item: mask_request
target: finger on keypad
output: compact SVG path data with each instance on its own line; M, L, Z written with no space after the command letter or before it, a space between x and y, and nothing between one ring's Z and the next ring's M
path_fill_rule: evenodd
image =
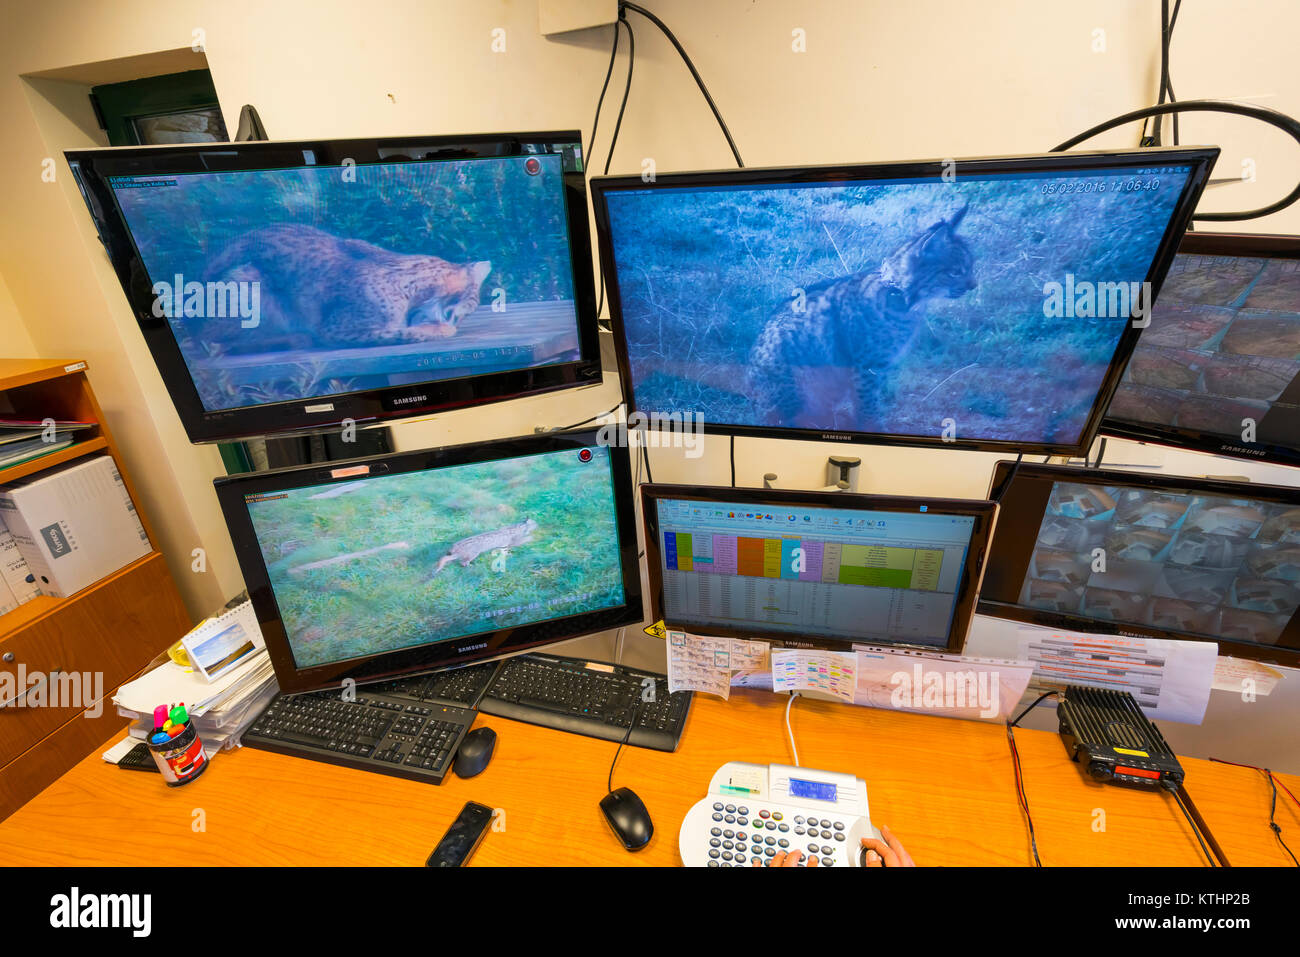
M819 862L817 856L810 856L807 863L806 867L815 867L819 866Z

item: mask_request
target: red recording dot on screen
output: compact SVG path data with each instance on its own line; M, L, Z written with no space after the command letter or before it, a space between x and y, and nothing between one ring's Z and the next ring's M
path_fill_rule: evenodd
M579 451L578 456L581 462L586 463L591 461L592 457L592 453L590 449L584 448Z
M541 169L541 163L535 158L528 158L525 163L525 170L530 175L535 175L539 173Z

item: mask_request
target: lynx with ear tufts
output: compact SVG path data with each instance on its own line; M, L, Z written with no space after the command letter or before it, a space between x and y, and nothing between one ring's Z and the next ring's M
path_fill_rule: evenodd
M889 374L907 354L923 326L925 317L916 307L931 297L957 298L975 288L974 257L966 240L954 232L967 212L967 207L925 229L887 256L877 269L821 281L806 288L800 301L783 303L766 322L750 355L749 393L754 399L759 423L815 429L873 430L893 394Z
M481 286L493 268L488 260L458 264L433 256L395 253L364 241L340 238L309 225L281 224L253 231L232 242L208 263L207 280L260 283L261 319L254 334L227 320L189 320L187 331L211 354L262 352L277 348L314 349L416 342L454 336L460 322L479 308Z

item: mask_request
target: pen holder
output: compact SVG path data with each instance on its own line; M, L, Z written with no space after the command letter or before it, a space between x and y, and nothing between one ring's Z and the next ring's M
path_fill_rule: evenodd
M186 722L185 729L179 734L155 745L150 739L148 747L168 787L179 787L197 778L206 769L208 762L193 721Z

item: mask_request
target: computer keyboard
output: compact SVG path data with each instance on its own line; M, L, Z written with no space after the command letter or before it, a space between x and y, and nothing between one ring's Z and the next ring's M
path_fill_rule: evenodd
M619 665L533 653L505 660L477 706L482 712L573 733L615 741L623 741L634 714L636 722L627 741L630 746L674 752L683 730L691 702L691 692L668 693L666 676ZM642 694L652 686L654 694Z
M437 784L442 781L450 767L461 741L475 719L474 709L439 702L439 695L451 694L455 701L478 695L496 666L491 664L483 674L457 677L455 681L431 681L459 675L456 671L358 687L355 700L345 701L339 688L296 695L277 695L242 738L242 743L250 747Z

